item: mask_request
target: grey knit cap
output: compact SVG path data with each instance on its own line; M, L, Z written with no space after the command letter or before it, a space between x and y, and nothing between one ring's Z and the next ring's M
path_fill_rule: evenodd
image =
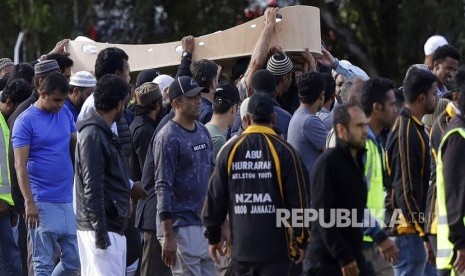
M7 58L1 58L0 61L0 71L10 66L13 66L14 65L11 59Z
M45 76L53 72L56 72L61 73L59 66L56 60L46 60L35 64L34 68L35 74L35 75L41 77Z
M276 76L280 76L285 75L292 71L293 67L293 64L289 57L284 54L275 54L268 60L266 69L271 72Z

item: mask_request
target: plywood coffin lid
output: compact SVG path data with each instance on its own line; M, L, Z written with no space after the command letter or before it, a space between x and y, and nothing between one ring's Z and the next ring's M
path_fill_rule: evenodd
M182 50L180 41L158 44L141 44L137 45L127 44L115 44L94 42L83 39L77 39L70 42L67 49L70 53L70 58L74 60L73 72L85 70L93 72L97 54L102 50L108 47L117 47L122 49L128 54L131 71L138 71L151 68L161 68L179 65ZM282 18L275 27L270 46L280 45L283 50L290 54L303 52L306 47L316 57L321 57L320 13L318 8L310 6L303 6L299 5L282 8L278 11ZM196 45L193 55L193 59L209 59L221 62L227 62L227 60L251 55L261 32L264 27L264 16L255 19L232 28L195 38Z

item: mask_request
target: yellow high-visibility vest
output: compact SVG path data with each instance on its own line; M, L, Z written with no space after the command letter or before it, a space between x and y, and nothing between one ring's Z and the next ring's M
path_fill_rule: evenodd
M4 201L13 206L14 204L11 194L11 186L9 166L9 162L8 155L9 149L10 131L6 122L2 114L0 112L0 133L1 131L0 140L0 177L1 181L0 186L0 199Z
M445 185L443 171L442 153L442 148L445 142L452 134L457 133L461 135L465 140L465 129L461 128L456 128L447 132L444 136L439 147L436 171L437 199L438 211L437 234L437 249L436 264L438 269L445 269L452 270L452 264L451 264L453 253L453 244L449 240L449 227L447 218L447 214L445 190ZM465 216L464 218L464 224L465 222Z
M384 187L383 183L384 179L384 150L381 148L379 149L375 142L371 139L367 139L366 146L366 161L364 170L366 178L368 182L367 208L376 213L371 213L374 217L380 220L384 219L380 212L384 207ZM364 235L363 241L368 242L373 242L373 239L369 235Z

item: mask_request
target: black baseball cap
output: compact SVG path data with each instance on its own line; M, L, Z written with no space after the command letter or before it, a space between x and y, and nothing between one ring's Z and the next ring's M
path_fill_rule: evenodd
M138 75L136 81L136 88L140 87L143 84L147 82L152 82L156 77L160 75L160 73L158 70L154 69L145 69L147 70L142 70Z
M269 95L274 95L276 92L276 80L274 74L269 71L265 69L261 69L261 70L256 71L252 77L251 85L254 91L261 91L265 92Z
M239 92L236 86L228 82L224 83L219 84L214 94L214 99L219 99L228 100L233 104L239 103L240 99Z
M271 116L274 112L274 104L273 100L269 95L264 92L254 92L254 93L250 98L249 103L248 101L247 111L248 113L254 115L264 118Z
M193 97L197 95L201 92L208 92L209 90L210 89L204 87L200 87L195 80L194 80L190 77L186 76L176 77L175 79L171 84L169 90L169 98L171 102L176 98L180 96Z

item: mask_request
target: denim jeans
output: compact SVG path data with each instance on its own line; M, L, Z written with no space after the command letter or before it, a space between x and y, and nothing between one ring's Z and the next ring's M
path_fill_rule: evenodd
M438 275L438 271L435 265L431 263L427 262L425 268L423 276L436 276Z
M30 229L30 234L33 247L33 259L35 276L50 275L56 276L63 275L69 275L79 269L79 258L76 231L76 218L73 209L72 203L60 203L38 202L36 204L39 211L39 226L34 229ZM60 245L61 250L60 261L55 268L53 260L56 242Z
M401 235L394 238L396 244L399 249L399 258L393 263L394 271L394 276L402 276L423 275L425 268L427 260L427 256L424 247L423 243L423 239L416 235Z
M0 216L0 253L1 257L0 260L0 274L6 273L4 275L10 276L22 275L22 271L20 253L12 231L10 220L10 216Z
M384 259L379 250L374 244L375 243L365 243L365 246L372 245L372 246L373 247L364 249L363 252L364 255L367 263L371 263L373 267L373 269L377 276L390 276L394 275L394 270L391 263L385 260Z

